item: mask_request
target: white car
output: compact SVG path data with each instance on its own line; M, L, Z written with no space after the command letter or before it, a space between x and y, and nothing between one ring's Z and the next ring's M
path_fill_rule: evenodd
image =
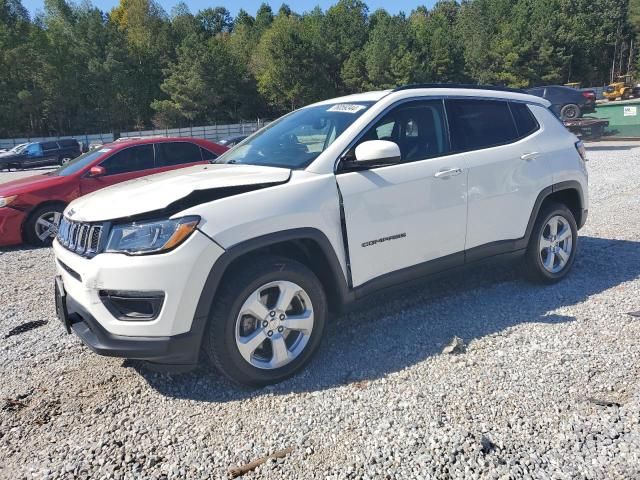
M427 85L354 95L317 103L282 117L218 159L216 163L141 178L82 197L67 206L54 247L57 265L56 292L57 311L67 328L98 354L146 360L182 369L195 365L203 348L209 363L235 382L256 386L280 381L302 368L319 346L329 312L386 287L495 256L523 255L530 276L544 282L560 281L571 269L578 247L577 230L585 223L588 207L584 146L559 122L544 99L510 89Z

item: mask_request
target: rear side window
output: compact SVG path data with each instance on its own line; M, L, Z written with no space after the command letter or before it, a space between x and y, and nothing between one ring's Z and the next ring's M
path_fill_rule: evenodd
M201 147L201 149L202 159L206 161L211 160L213 160L217 158L217 155L214 153L206 149Z
M533 133L539 129L539 125L533 114L527 105L522 103L509 103L515 122L519 137L525 137Z
M157 157L156 162L157 167L172 166L203 161L199 146L188 142L168 142L166 143L160 143L156 144Z
M46 151L49 150L55 150L59 148L58 143L56 142L42 142L42 149Z
M126 148L116 153L100 164L105 168L108 175L120 174L149 169L154 168L154 153L152 144L149 144Z
M63 140L59 140L58 143L62 148L66 148L77 147L79 143L75 140L69 139L65 139Z
M507 101L481 100L447 100L447 113L450 126L453 148L455 152L475 150L509 143L517 139L519 135L508 105Z

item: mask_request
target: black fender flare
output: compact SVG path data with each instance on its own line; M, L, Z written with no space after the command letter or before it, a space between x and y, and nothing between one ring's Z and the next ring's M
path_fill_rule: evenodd
M201 339L205 330L221 280L231 264L236 260L261 248L293 240L310 240L315 242L321 249L328 263L332 279L335 283L340 303L345 305L353 296L349 290L344 272L330 241L323 232L315 228L305 227L271 233L241 242L227 249L215 262L206 280L197 305L190 331L195 334Z
M565 190L573 190L577 191L579 199L579 207L582 212L581 218L578 221L578 228L581 228L584 224L586 220L586 215L584 211L584 195L581 184L578 181L573 180L557 183L547 187L541 191L535 201L527 227L525 235L523 239L524 243L523 248L526 248L534 225L539 213L541 207L544 202L551 194Z

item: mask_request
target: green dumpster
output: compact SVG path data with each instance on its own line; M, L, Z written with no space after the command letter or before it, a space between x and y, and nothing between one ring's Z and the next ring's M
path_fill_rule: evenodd
M595 113L588 116L609 120L609 125L605 132L605 136L618 137L635 137L640 138L640 98L626 101L617 101L598 104Z

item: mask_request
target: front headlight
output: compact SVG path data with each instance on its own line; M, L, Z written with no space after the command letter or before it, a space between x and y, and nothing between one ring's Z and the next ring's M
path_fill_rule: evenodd
M125 253L134 255L164 252L176 247L186 240L196 228L200 220L198 216L189 216L184 218L141 222L135 222L127 224L114 225L111 230L105 251L113 253Z
M0 198L0 207L4 207L7 206L13 202L17 197L17 195L13 195L15 196L1 197Z

